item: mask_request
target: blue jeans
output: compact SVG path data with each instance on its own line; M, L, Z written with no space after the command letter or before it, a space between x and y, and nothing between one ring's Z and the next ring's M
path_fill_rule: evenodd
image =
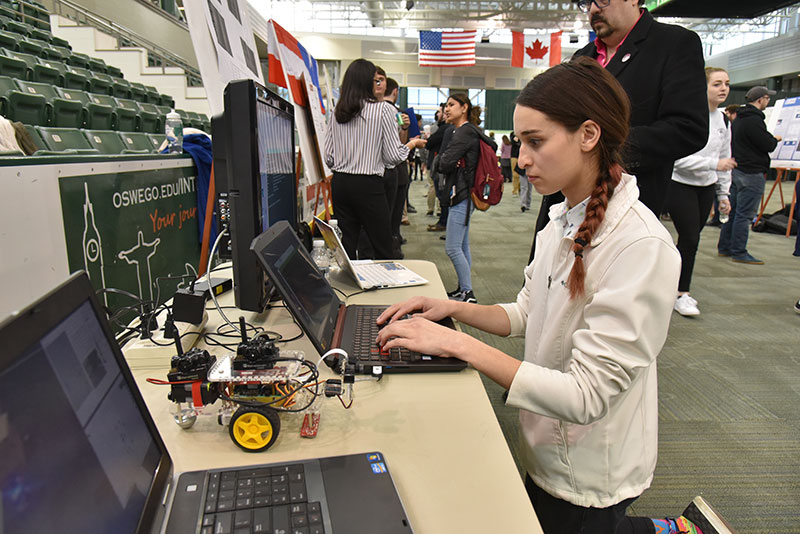
M446 252L452 262L456 272L460 289L465 292L472 291L471 274L471 258L468 233L469 225L466 221L468 208L471 215L473 208L472 198L468 198L463 201L449 208L446 230Z
M764 192L765 186L765 178L763 173L743 173L737 169L733 169L730 196L731 209L729 221L722 226L718 246L719 253L730 253L734 258L747 254L747 243L750 227L759 207L759 202Z
M520 175L520 191L519 195L520 201L520 206L525 208L526 210L530 210L531 198L531 190L533 187L524 175Z

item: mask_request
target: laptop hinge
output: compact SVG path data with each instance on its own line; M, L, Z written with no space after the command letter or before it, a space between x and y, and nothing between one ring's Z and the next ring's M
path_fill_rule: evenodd
M340 348L344 329L344 320L346 312L346 304L340 304L337 316L335 330L334 329L333 342L331 348Z

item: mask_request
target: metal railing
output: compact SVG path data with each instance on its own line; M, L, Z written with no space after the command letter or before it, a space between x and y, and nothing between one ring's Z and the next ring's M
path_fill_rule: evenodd
M140 47L145 49L148 55L148 66L161 68L162 72L168 67L176 67L182 69L186 74L188 86L202 86L202 78L199 70L177 55L113 21L89 11L83 7L69 0L52 0L54 14L70 19L79 24L93 27L114 37L117 42L117 48L130 47Z

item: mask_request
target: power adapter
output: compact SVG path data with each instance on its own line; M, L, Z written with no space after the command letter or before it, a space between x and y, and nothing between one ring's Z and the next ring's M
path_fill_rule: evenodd
M196 324L201 324L205 310L206 297L204 291L194 290L187 288L180 288L173 297L172 312L172 317L174 321Z
M206 300L211 299L211 294L209 291L209 284L215 296L218 296L232 288L232 280L229 278L218 279L220 278L211 278L210 284L206 282L205 278L194 283L193 287L195 291L198 291L203 293Z

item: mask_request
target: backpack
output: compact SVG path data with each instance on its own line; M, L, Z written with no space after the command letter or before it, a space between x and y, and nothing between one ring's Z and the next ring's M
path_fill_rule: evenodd
M504 181L499 163L495 151L482 138L479 142L480 152L476 168L474 181L471 191L471 195L474 205L478 210L485 211L491 206L498 204L502 197Z

